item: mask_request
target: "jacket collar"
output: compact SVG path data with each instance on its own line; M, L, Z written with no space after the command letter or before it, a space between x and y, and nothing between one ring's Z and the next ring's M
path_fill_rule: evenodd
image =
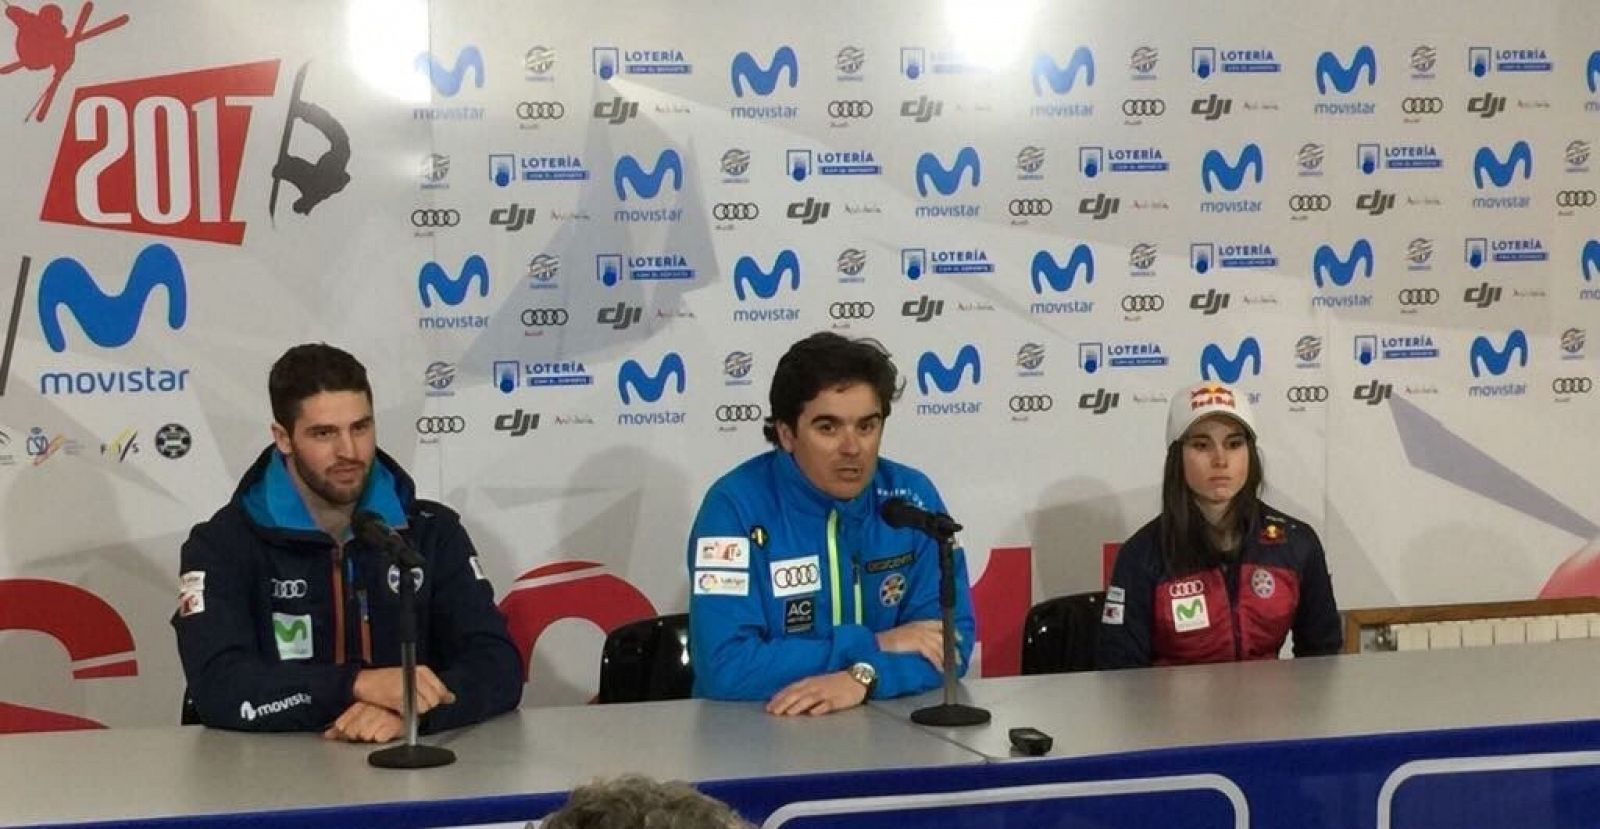
M258 530L266 533L327 539L327 534L316 524L286 468L287 458L273 446L268 446L243 478L235 494L235 500ZM414 502L414 483L394 460L379 449L355 511L369 510L378 514L387 524L397 529L407 525L408 506ZM343 541L351 537L348 528L345 534Z
M780 503L786 508L794 508L811 515L825 516L831 511L838 511L842 519L855 521L871 515L875 507L878 479L881 474L881 463L876 466L873 478L856 497L846 500L837 499L816 487L799 467L791 453L779 447L772 450L775 456L773 464Z

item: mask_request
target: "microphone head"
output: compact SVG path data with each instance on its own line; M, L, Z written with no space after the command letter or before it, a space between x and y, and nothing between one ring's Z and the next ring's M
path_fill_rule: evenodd
M389 529L386 523L378 514L370 510L361 510L354 514L352 522L354 533L359 536L375 536L382 537L388 535Z
M895 497L887 500L880 506L880 516L890 526L898 529L919 527L922 523L922 519L925 513L916 507L903 497Z

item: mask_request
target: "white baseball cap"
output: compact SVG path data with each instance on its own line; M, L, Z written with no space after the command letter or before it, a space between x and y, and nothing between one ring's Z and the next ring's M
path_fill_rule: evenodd
M1167 427L1167 444L1179 441L1194 423L1210 415L1219 414L1231 416L1243 425L1252 438L1256 437L1253 415L1246 395L1221 382L1201 382L1181 389L1174 393L1170 406Z

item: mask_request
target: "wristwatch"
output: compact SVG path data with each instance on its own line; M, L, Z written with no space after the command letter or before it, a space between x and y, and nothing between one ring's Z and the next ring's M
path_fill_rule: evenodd
M877 672L871 664L864 662L858 662L851 665L847 670L851 678L866 688L865 699L871 699L876 689L878 681Z

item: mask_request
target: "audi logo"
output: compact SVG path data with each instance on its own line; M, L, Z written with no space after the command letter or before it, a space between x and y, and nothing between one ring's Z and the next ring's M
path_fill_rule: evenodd
M564 117L565 108L563 103L555 101L525 101L518 103L516 110L518 117L525 120L552 120Z
M1165 111L1165 102L1161 99L1125 99L1122 103L1122 110L1125 116L1133 117L1148 116L1162 116Z
M834 319L869 319L875 314L875 308L872 302L835 302L830 305L829 314Z
M1402 289L1398 294L1399 303L1407 306L1428 305L1433 305L1439 302L1441 295L1437 289L1427 288Z
M773 586L778 589L801 587L820 583L820 572L817 564L803 564L776 568L772 570Z
M829 102L827 110L830 118L861 118L870 117L873 113L873 106L870 101L858 100L834 100Z
M419 434L431 435L444 434L457 434L463 432L467 426L464 418L459 416L425 416L417 419L415 424L416 430Z
M1559 207L1590 207L1595 205L1597 200L1596 192L1592 190L1565 190L1557 192L1556 202Z
M563 308L531 308L522 310L521 321L523 325L528 327L561 326L567 324L569 317L568 311Z
M1552 390L1558 394L1572 394L1589 393L1592 389L1592 380L1587 377L1565 377L1552 380Z
M1205 592L1204 583L1198 578L1169 584L1169 595L1173 598L1184 598L1201 595Z
M415 209L410 216L410 222L415 227L456 227L460 222L461 217L459 211L452 209Z
M1444 100L1437 97L1407 97L1402 102L1401 108L1403 113L1414 115L1441 113L1444 109Z
M716 419L720 422L754 422L763 419L761 406L753 404L724 404L717 407L715 413Z
M270 579L271 598L276 599L296 599L306 597L308 590L307 581L303 579L284 580Z
M716 203L712 209L713 219L720 221L732 221L753 220L759 216L759 206L755 203Z
M1291 210L1298 212L1318 212L1330 210L1332 206L1332 198L1325 194L1297 194L1290 197L1289 204Z
M1046 216L1051 214L1053 210L1053 203L1048 199L1012 199L1009 203L1009 211L1012 216Z
M1160 295L1124 295L1121 300L1121 307L1124 312L1132 313L1147 312L1160 312L1164 307L1164 297Z
M1288 389L1286 393L1287 400L1291 403L1315 403L1326 402L1331 394L1326 386L1296 386Z
M1053 408L1053 397L1046 395L1015 395L1010 398L1009 405L1010 410L1015 413L1036 412L1047 412Z

